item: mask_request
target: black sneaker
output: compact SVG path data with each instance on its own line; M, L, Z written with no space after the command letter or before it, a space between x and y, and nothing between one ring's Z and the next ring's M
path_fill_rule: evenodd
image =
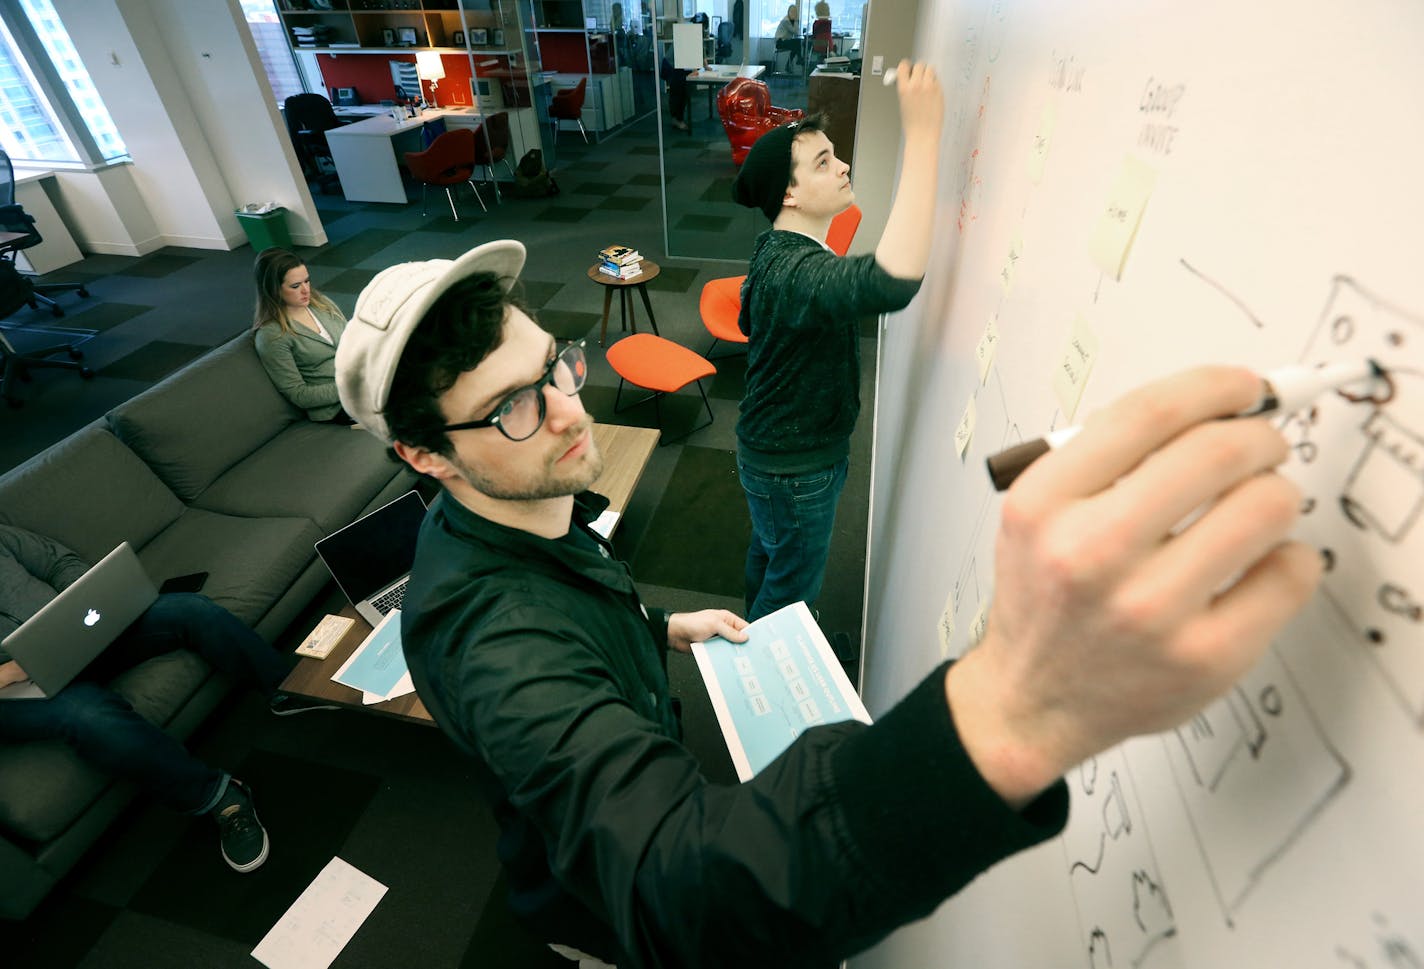
M211 812L219 828L220 848L225 862L237 872L244 873L254 871L264 863L269 854L269 838L257 816L249 787L236 779L231 779L222 802Z

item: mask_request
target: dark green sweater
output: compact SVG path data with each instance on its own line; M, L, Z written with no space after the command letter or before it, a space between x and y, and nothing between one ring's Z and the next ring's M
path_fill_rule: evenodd
M749 338L747 373L737 429L740 456L747 464L768 473L796 473L828 466L845 457L860 408L859 324L863 317L903 309L918 291L921 281L895 278L883 270L871 255L839 257L812 238L796 232L771 229L758 237L743 287L739 327Z

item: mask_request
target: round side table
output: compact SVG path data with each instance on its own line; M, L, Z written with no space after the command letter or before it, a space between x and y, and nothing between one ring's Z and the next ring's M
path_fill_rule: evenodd
M587 270L588 279L604 287L603 311L599 342L600 347L606 345L606 336L613 293L618 292L620 304L620 327L626 330L631 321L633 333L637 333L637 328L631 290L636 289L641 296L654 334L660 336L645 284L659 275L660 267L654 262L646 258L641 261L642 273L624 281L600 272L597 264Z

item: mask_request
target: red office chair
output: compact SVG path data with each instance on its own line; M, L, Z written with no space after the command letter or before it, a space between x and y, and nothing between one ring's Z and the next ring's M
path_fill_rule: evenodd
M481 128L476 129L475 150L475 165L487 170L490 182L494 185L497 204L502 200L493 167L495 162L504 161L513 179L514 170L508 158L508 152L511 140L508 112L502 111L487 117Z
M437 137L426 150L419 152L407 152L404 157L412 176L422 183L422 215L426 214L426 190L431 185L444 187L455 222L459 220L451 188L462 182L469 184L483 210L488 211L472 180L476 165L475 130L468 128L456 128Z
M733 354L711 355L718 341L743 345L748 344L748 337L741 332L739 325L741 300L740 291L746 276L714 278L704 285L699 302L699 312L705 327L713 338L704 356L710 360L716 360ZM863 214L857 205L853 204L833 218L825 243L839 256L845 256L861 223Z
M717 95L718 111L731 146L733 162L737 165L741 165L754 142L764 133L783 124L803 118L805 114L803 110L774 107L771 103L769 89L765 83L751 78L737 78L722 88Z
M831 20L827 18L819 18L813 22L811 30L811 52L823 59L833 51L834 45Z
M551 100L549 110L555 141L557 140L559 120L572 120L576 122L585 142L589 141L581 121L581 114L585 99L587 78L581 78L576 87L558 91Z

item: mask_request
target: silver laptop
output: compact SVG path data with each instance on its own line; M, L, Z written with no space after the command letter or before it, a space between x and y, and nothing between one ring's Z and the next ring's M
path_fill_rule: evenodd
M0 699L52 697L61 690L155 602L159 592L127 542L122 543L0 642L0 646L29 675L29 681L0 690Z
M374 628L389 611L400 607L414 559L418 532L426 510L424 500L413 489L316 543L315 549L343 592L363 618Z

